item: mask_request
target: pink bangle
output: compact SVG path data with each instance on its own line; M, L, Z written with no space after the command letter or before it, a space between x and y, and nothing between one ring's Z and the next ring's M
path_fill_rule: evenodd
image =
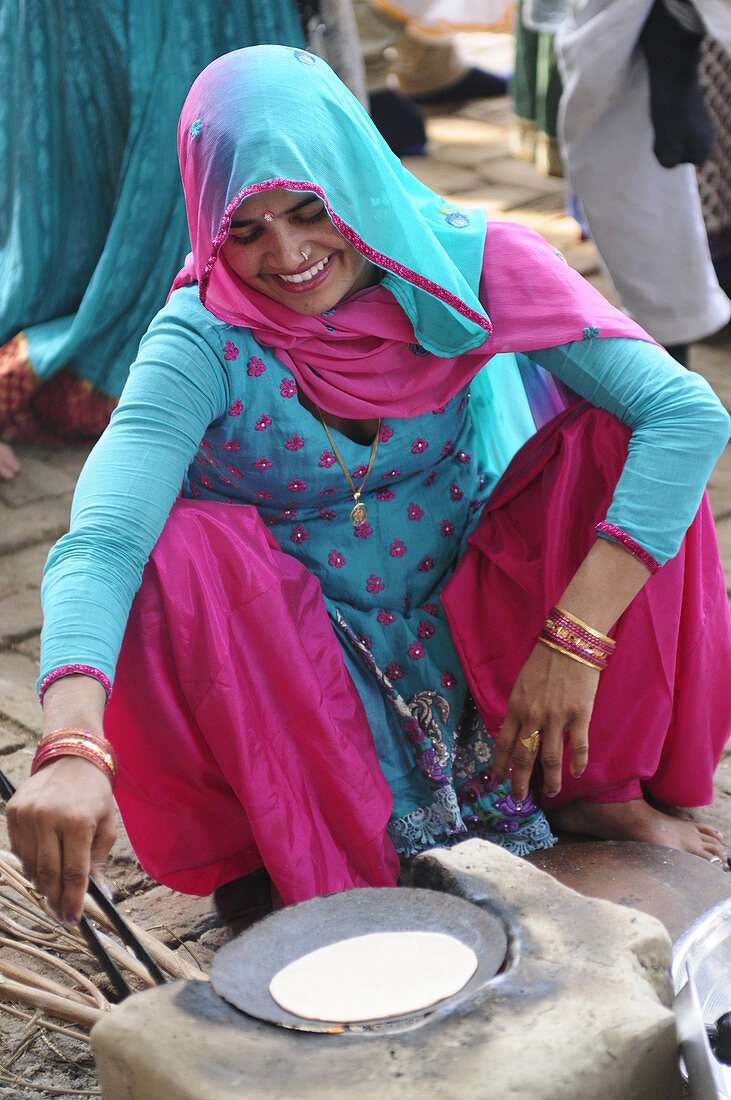
M57 731L43 739L36 752L31 767L31 775L49 763L63 756L77 756L86 760L102 770L114 789L118 766L116 754L111 744L104 739L83 730L68 729Z
M550 611L545 626L555 629L564 630L575 639L579 640L609 656L613 651L616 644L613 639L590 627L581 620L557 607L553 607Z
M560 650L571 656L578 657L595 667L603 671L607 666L608 655L590 645L585 644L575 639L569 638L553 630L547 624L542 630L539 640L549 643L552 647Z
M69 664L55 669L44 677L39 688L38 695L41 703L48 687L58 679L66 676L80 674L96 679L104 687L108 701L112 688L111 682L105 674L93 666L82 664Z
M641 546L626 532L621 528L606 521L600 521L595 528L597 533L605 535L624 546L626 550L639 560L652 574L656 573L661 567L659 562L645 549Z
M544 631L539 637L538 641L549 647L562 653L566 656L578 662L586 665L598 671L604 671L607 666L606 660L595 659L584 652L577 647L566 643L563 640L559 641L554 640Z

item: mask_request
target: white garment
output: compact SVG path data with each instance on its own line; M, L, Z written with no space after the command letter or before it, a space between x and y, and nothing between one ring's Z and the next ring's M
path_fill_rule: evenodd
M564 84L559 116L559 131L567 177L584 210L589 229L625 310L662 344L692 343L720 329L731 318L731 304L717 282L709 251L694 167L687 163L665 170L654 156L647 64L638 41L654 0L571 0L568 14L556 37L556 47ZM696 5L710 32L731 52L731 6L727 0L696 0Z
M390 15L408 21L414 21L427 32L452 32L460 30L488 31L507 28L507 19L512 18L516 0L370 0L374 5Z

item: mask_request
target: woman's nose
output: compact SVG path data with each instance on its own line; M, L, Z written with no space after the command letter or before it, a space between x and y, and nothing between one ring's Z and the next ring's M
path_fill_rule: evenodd
M291 227L287 227L277 232L271 244L271 251L277 263L291 270L298 270L311 254L313 246L306 240L304 235L292 231Z

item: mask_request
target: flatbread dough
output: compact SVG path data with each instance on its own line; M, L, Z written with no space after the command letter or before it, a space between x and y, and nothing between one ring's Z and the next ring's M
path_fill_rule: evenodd
M342 940L304 955L279 971L270 982L269 992L280 1007L299 1018L344 1024L391 1018L423 1010L459 992L477 970L478 960L475 952L454 936L441 933L414 931L401 931L369 934Z

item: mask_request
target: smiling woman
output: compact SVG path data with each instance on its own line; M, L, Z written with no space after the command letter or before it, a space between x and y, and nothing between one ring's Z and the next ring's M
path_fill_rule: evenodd
M179 890L205 894L263 866L286 903L361 885L394 885L401 858L475 834L520 854L554 843L546 814L574 832L657 841L721 861L723 842L710 827L662 814L645 799L691 806L711 800L712 775L731 721L727 682L731 637L723 577L703 485L728 433L728 417L703 380L680 368L531 231L448 206L394 159L365 112L321 60L306 52L271 46L236 51L212 62L190 89L178 127L178 148L192 250L142 342L118 409L79 478L70 529L49 555L44 579L41 678L45 736L31 776L7 807L12 846L61 912L78 916L89 862L103 862L111 843L113 755L98 739L103 733L119 755L115 793L132 843L148 873ZM488 395L477 414L469 390L478 372Z

